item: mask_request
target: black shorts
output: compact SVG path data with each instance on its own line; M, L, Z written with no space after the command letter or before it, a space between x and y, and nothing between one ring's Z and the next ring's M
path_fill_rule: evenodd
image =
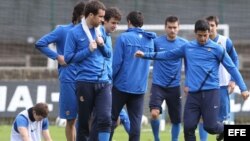
M164 100L166 101L167 109L168 107L168 112L170 119L172 123L180 123L181 121L182 104L180 103L182 102L181 97L180 86L174 87L169 87L165 88L161 86L154 84L152 84L151 93L149 104L150 111L153 109L159 109L161 114L162 112L162 108L161 106Z

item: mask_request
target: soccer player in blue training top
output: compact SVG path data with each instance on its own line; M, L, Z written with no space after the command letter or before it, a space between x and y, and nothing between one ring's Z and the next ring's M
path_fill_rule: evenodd
M117 39L114 51L113 62L113 78L112 101L112 132L117 125L117 120L121 111L125 104L127 109L130 123L129 141L140 141L140 136L141 120L143 113L143 109L144 95L147 89L147 80L148 78L150 61L133 57L136 50L140 49L148 52L153 50L153 40L156 36L156 34L151 32L147 32L142 29L141 28L143 24L143 16L141 12L137 11L131 11L127 16L128 29L124 32L119 35ZM112 140L112 134L110 140Z
M97 36L96 28L104 21L104 17L106 8L102 2L95 0L89 0L85 5L85 19L82 19L82 23L77 25L69 31L66 39L64 55L67 63L75 63L76 65L77 74L76 78L77 84L77 92L78 114L78 122L77 137L77 141L87 141L89 137L89 120L93 111L96 115L97 119L97 125L98 137L99 141L108 141L110 136L111 126L111 108L112 100L110 79L108 75L106 58L111 56L112 48L107 46L102 37Z
M218 122L217 121L219 110L220 103L219 86L219 81L218 72L220 63L224 64L223 65L235 80L235 81L239 86L241 90L243 99L245 100L249 97L249 93L241 75L238 69L234 64L225 49L218 44L209 39L210 28L208 22L205 20L198 20L195 24L195 32L196 40L190 42L179 48L174 49L169 51L149 53L147 52L137 51L134 56L141 57L148 59L174 59L181 58L185 57L186 61L186 65L185 72L187 80L185 85L189 88L187 98L184 109L184 136L186 141L196 141L195 130L198 124L202 115L204 125L204 129L211 134L219 134L217 140L222 140L224 137L224 125Z
M228 91L233 91L234 87L236 86L235 81L230 75L223 65L221 64L220 63L219 72L220 96L220 106L219 110L218 121L222 122L225 124L226 124L230 117L230 106L229 93L232 93ZM210 26L210 36L209 34L210 39L221 45L226 51L236 66L238 67L239 64L238 60L238 56L236 51L231 40L231 39L222 35L218 34L217 30L219 22L219 21L218 17L214 16L208 16L206 19L208 22ZM207 132L204 130L202 121L199 124L199 130L200 140L203 141L207 141Z
M69 64L66 63L63 56L64 52L64 47L67 33L71 29L77 24L81 21L81 19L84 15L84 6L85 6L84 2L79 2L74 8L73 14L72 17L72 23L71 23L67 25L61 25L51 32L45 35L35 43L36 48L48 57L54 60L58 60L58 70L60 86L59 109L59 114L60 118L65 119L67 120L66 125L65 132L67 140L68 141L75 141L76 137L75 122L76 124L77 111L76 88L76 84L75 80L76 76L76 71L75 66L73 63ZM51 50L48 46L52 43L56 44L56 51Z
M172 125L171 133L172 135L172 141L178 141L178 138L181 126L181 111L182 113L180 83L181 78L182 58L177 59L160 61L155 60L153 66L152 86L151 91L152 95L150 96L150 100L149 105L151 113L151 125L154 136L154 141L160 141L159 136L159 127L160 123L159 120L159 116L162 111L161 105L165 99L168 110L169 115ZM179 29L179 21L178 17L174 16L168 16L165 21L165 29L166 35L158 36L154 41L154 46L155 52L168 51L183 46L188 41L184 39L177 36Z
M220 92L220 105L218 119L219 121L224 123L226 125L230 117L230 105L229 94L231 94L234 89L236 85L235 81L230 75L226 69L224 68L222 64L220 64L219 72ZM237 67L239 66L239 62L237 53L231 40L231 39L222 35L218 34L217 30L219 22L219 21L218 17L214 16L208 16L206 19L208 22L210 26L210 39L211 39L222 46L227 52L234 63Z
M115 7L109 7L111 8L107 8L105 12L104 21L102 24L99 29L101 35L104 40L105 44L112 49L112 47L111 34L116 30L117 26L119 23L121 19L121 13L119 9ZM94 141L98 141L97 136L98 133L96 133L97 123L97 118L95 113L93 113L93 120L91 126L91 132L90 139L88 140ZM105 60L107 65L108 75L110 79L109 83L112 84L112 64L113 52L111 52L111 56L110 57L106 57Z
M45 141L52 141L49 131L48 126L49 128L49 122L47 117L49 112L48 107L48 105L44 103L37 103L37 104L30 108L19 113L15 119L15 120L12 126L11 137L10 141L41 141L43 138L44 140ZM42 138L41 136L42 134Z

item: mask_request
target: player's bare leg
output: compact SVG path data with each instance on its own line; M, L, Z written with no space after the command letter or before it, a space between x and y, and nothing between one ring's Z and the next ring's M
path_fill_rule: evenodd
M75 127L76 119L68 119L66 123L65 132L67 140L68 141L76 141L76 131Z

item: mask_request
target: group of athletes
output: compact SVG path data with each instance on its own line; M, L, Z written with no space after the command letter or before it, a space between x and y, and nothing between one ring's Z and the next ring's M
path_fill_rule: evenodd
M155 141L159 141L159 116L162 111L162 104L165 99L168 108L168 112L172 126L171 131L171 141L178 141L181 127L182 115L181 96L181 74L182 62L185 67L185 79L184 90L186 98L184 109L183 124L185 141L196 141L195 130L200 124L200 137L202 141L207 141L207 132L211 134L218 134L216 140L223 140L224 122L228 117L230 112L229 93L238 85L244 100L248 98L249 93L238 68L238 57L232 42L229 38L218 34L217 29L220 20L215 16L210 16L205 19L197 20L194 27L195 38L192 42L178 36L180 20L175 16L168 16L165 21L165 35L156 36L155 32L148 32L142 29L144 19L142 11L131 11L126 17L128 28L116 38L113 52L111 35L115 30L121 19L121 13L117 7L106 8L104 4L97 0L91 0L87 2L80 2L74 7L71 24L61 25L42 37L36 42L35 47L48 57L57 61L60 86L59 113L60 118L66 119L65 135L68 141L111 141L122 111L125 105L129 118L125 122L126 130L129 136L129 141L140 141L141 123L144 106L144 98L147 88L150 60L154 60L153 67L152 85L149 105L151 114L151 125ZM41 131L45 141L52 141L48 128L48 106L44 103L39 103L29 109L19 113L13 124L11 136L11 141L41 141ZM56 44L56 52L49 48L50 43Z

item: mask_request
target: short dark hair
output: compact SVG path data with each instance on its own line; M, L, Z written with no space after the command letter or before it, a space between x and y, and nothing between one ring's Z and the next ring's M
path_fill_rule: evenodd
M219 23L219 18L216 16L209 16L205 19L209 22L210 21L214 21L217 27Z
M131 21L129 22L135 27L142 27L143 26L143 22L144 18L142 13L139 11L134 11L130 12L127 16L127 21Z
M44 118L46 118L47 117L49 112L48 107L49 106L45 103L38 103L32 108L33 110L34 112L35 110L36 115L41 116Z
M104 19L105 21L109 21L112 17L113 18L120 21L121 19L121 13L119 9L115 7L111 7L107 9L106 8Z
M101 2L97 0L91 0L87 2L85 6L85 11L84 14L86 19L87 17L90 13L94 13L92 14L96 15L98 14L98 10L100 10L101 9L105 11L106 9L105 5Z
M81 16L85 14L84 13L85 4L82 0L81 2L77 3L74 8L72 15L72 23L75 24L81 21Z
M202 19L198 20L195 22L195 33L198 31L210 31L210 27L207 21Z
M165 25L167 25L168 22L173 23L174 22L178 22L179 24L179 20L178 17L174 16L170 16L168 17L167 17L165 21Z

